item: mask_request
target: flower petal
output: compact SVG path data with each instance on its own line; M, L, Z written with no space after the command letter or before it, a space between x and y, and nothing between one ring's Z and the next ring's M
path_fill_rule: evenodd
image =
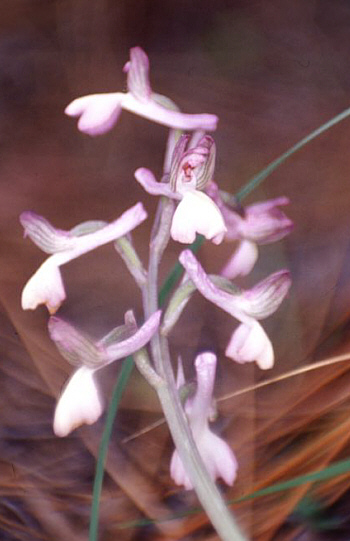
M215 354L207 351L197 355L195 362L195 366L197 378L197 388L194 397L187 400L185 408L186 413L188 416L193 433L196 434L201 433L202 431L207 425L212 410L213 392L216 370L216 365L217 359Z
M122 105L123 109L160 124L171 128L191 131L199 129L205 131L213 131L216 129L218 121L218 116L211 114L188 114L177 111L167 109L152 99L146 102L142 102L136 99L131 93L128 93L123 96Z
M118 120L122 107L121 103L124 94L116 93L105 93L103 94L96 94L84 96L76 99L66 107L65 112L68 116L76 117L80 117L78 124L78 129L82 132L93 136L102 134L110 130Z
M251 205L245 208L245 216L240 225L240 232L243 237L248 238L261 244L271 243L281 239L290 233L293 228L293 223L278 206L289 204L289 199L285 197L280 197L275 199Z
M60 397L56 407L54 418L53 428L56 435L62 437L66 436L73 430L82 424L94 424L103 412L103 403L98 389L94 379L94 371L83 366L75 372L66 385Z
M210 476L214 481L218 478L222 478L226 484L231 486L235 479L238 466L237 461L233 452L228 445L223 439L216 435L207 427L202 435L197 438L194 435L198 451ZM176 448L173 453L170 465L170 474L172 478L177 485L182 485L187 490L193 489L193 485L184 467Z
M240 295L229 293L220 289L211 281L198 261L192 252L187 249L182 252L179 257L179 260L187 272L189 277L194 283L199 292L208 300L231 315L241 320L245 319L250 321L252 319L248 316L245 316L240 307L239 302Z
M193 489L193 485L186 472L177 450L175 449L172 456L170 466L170 473L171 477L177 485L182 486L187 490Z
M140 349L149 342L159 326L161 314L161 310L158 310L150 316L146 322L130 337L122 341L109 345L105 345L102 339L99 344L105 346L107 363L109 363L122 358Z
M127 73L127 86L130 93L137 99L141 101L149 101L152 92L149 80L149 62L148 57L141 47L135 47L130 50L130 60L124 65L123 71Z
M152 195L163 195L169 197L173 199L181 199L181 195L172 190L169 183L162 182L158 182L153 174L149 169L145 168L138 168L134 174L135 178L141 185L146 191Z
M214 171L215 166L216 146L212 137L208 136L202 137L194 147L187 148L191 139L189 135L182 135L176 145L172 157L169 182L174 191L184 194L188 191L201 190L211 181Z
M30 309L34 310L39 304L45 304L51 314L54 314L60 306L63 301L66 297L65 291L60 271L54 259L57 256L50 256L39 268L36 272L29 280L25 286L22 293L21 304L24 310Z
M256 244L248 240L244 240L239 243L237 248L231 257L222 270L220 274L225 277L229 279L233 279L239 276L245 276L249 274L253 268L258 258L258 249Z
M212 240L215 244L219 244L223 239L226 229L222 216L218 208L215 204L207 195L202 192L196 191L189 191L185 193L174 214L171 229L171 235L174 240L188 244L192 243L195 239L197 233L203 234L207 239Z
M274 313L278 308L287 294L291 285L290 271L286 270L281 270L270 275L249 290L244 291L240 297L240 303L241 307L247 314L256 319L263 319Z
M24 213L33 217L30 235L35 238L36 243L51 249L58 244L59 251L49 257L27 283L22 294L22 309L34 309L40 304L45 303L51 314L55 312L66 297L59 266L96 248L117 239L129 232L148 217L142 203L138 203L125 212L115 221L91 233L75 237L70 233L55 229L43 218L32 213ZM69 239L69 249L63 249L59 242L56 242L56 238L65 237L66 232Z
M261 325L256 321L253 320L251 324L241 323L234 332L224 354L237 362L242 363L256 361L261 369L271 369L274 363L274 354L272 344Z
M208 428L207 429L198 443L197 443L199 452L213 480L221 477L227 485L232 486L236 477L238 466L236 458L233 452L227 443L221 438L215 434Z

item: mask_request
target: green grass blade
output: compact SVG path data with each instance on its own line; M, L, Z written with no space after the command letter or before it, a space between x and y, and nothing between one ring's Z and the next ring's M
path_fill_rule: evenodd
M108 412L100 445L95 475L93 490L92 505L90 518L89 541L97 541L98 537L99 505L102 488L104 469L108 448L114 422L122 395L131 375L134 363L132 357L130 356L124 360L118 379L114 388L112 397Z
M307 144L320 135L341 121L350 116L350 108L347 109L324 124L302 139L279 157L273 161L265 168L252 178L240 189L236 195L236 198L240 201L249 194L257 187L278 167L287 159Z
M285 491L299 486L304 484L320 482L339 476L350 473L350 459L345 459L323 469L318 471L296 477L287 481L270 486L247 495L240 498L228 501L227 504L230 505L276 493ZM118 528L122 529L160 523L185 517L194 514L198 514L202 512L202 509L196 507L185 511L185 512L174 514L158 520L146 519L125 522L118 525Z
M346 459L338 462L321 470L312 473L299 476L287 481L276 484L254 492L246 496L244 496L233 502L235 503L240 502L287 490L304 484L324 481L350 472L350 459Z

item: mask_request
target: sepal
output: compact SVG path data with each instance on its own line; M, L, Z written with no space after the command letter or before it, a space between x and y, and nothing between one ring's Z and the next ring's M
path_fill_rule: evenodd
M75 244L74 236L70 232L61 230L54 227L43 217L31 211L26 211L21 213L20 218L20 222L24 229L24 235L25 237L29 236L32 241L43 251L48 254L51 254L71 249Z
M263 319L274 313L278 308L286 296L290 288L291 284L290 272L286 270L282 270L272 274L249 290L244 291L240 298L240 304L243 310L250 316L256 319Z
M48 324L48 328L51 339L55 342L56 346L63 357L73 366L85 366L91 369L96 369L104 365L106 361L106 354L102 347L97 345L89 336L79 331L73 326L61 318L55 317L51 317Z

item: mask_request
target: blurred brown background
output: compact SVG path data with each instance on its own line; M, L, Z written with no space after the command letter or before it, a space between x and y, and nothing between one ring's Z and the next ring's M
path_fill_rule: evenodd
M18 215L27 208L47 217L55 225L66 230L87 219L111 220L142 198L151 217L157 201L143 192L132 177L136 167L147 166L160 175L166 129L124 112L115 128L106 135L93 139L79 133L74 121L64 116L63 109L72 99L83 94L126 89L123 67L130 47L140 45L147 51L151 64L151 82L154 90L170 97L186 112L219 114L220 124L215 136L218 154L216 179L223 188L232 192L296 141L350 105L350 3L346 0L225 0L166 0L2 0L0 4L0 254L1 348L0 381L0 540L86 540L96 453L103 427L103 420L62 440L54 437L51 426L56 397L72 368L61 358L46 334L47 314L43 307L29 313L20 309L21 288L45 257L29 240L23 240ZM181 352L190 379L194 355L201 347L215 347L220 357L216 396L350 349L348 321L350 294L349 208L350 120L338 125L290 159L247 199L247 203L284 194L292 199L286 213L295 221L295 231L282 242L261 248L257 269L241 284L248 286L285 265L292 271L293 285L289 298L264 325L276 347L276 367L266 375L251 366L236 366L223 355L234 321L198 296L190 302L171 338L174 356ZM284 479L327 466L330 462L349 456L349 364L342 363L221 402L217 428L230 441L240 463L239 477L226 496L231 499ZM135 373L124 397L113 435L101 505L100 541L123 540L216 539L203 515L155 525L119 528L120 523L141 518L160 519L197 504L195 497L176 488L169 478L168 467L173 445L164 425L126 443L126 439L161 416L154 392ZM58 313L98 338L122 321L124 312L132 307L141 318L139 293L110 245L62 268L69 298ZM250 503L232 506L249 538L260 541L350 539L348 479L346 475L313 488L311 496L322 507L322 516L338 520L334 529L323 531L293 511L312 487L308 485ZM208 243L201 249L201 260L209 272L218 272L234 246L213 247ZM150 219L134 233L138 249L146 261ZM114 364L101 374L104 391L108 398L120 367ZM181 249L172 242L162 273L163 278Z

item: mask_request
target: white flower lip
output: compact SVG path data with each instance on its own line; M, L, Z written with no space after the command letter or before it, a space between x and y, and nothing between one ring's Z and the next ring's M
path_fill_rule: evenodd
M46 219L32 212L22 213L20 219L27 235L43 250L52 255L44 262L29 280L23 289L21 303L23 309L34 309L41 304L46 304L51 315L56 312L66 296L64 287L59 267L64 264L98 247L113 241L129 232L146 219L147 215L142 203L137 203L121 215L117 220L98 229L93 232L77 236L70 232L54 228Z
M74 100L65 108L65 114L72 117L80 117L78 123L78 129L82 132L92 136L100 135L105 133L111 129L117 121L122 109L122 94L118 93L111 93L109 94L100 94L88 95Z
M271 342L262 327L257 321L253 321L250 325L243 323L239 325L232 335L231 339L226 349L225 355L240 363L256 361L259 367L264 370L272 368L274 361L274 354Z
M258 249L256 243L248 240L244 240L239 242L238 246L231 257L220 272L221 275L231 280L239 276L245 276L249 274L252 270L258 258Z
M184 194L183 198L178 205L174 214L171 229L171 235L173 239L179 242L189 244L195 240L197 233L204 235L207 239L212 240L215 244L219 244L223 240L226 230L226 228L220 211L214 202L205 194L199 191L189 191Z
M39 304L46 304L50 314L54 314L65 299L66 295L60 271L53 258L48 258L39 268L29 280L22 291L21 302L22 309L26 310L30 309L32 310L36 309Z
M103 411L103 402L94 379L94 370L84 367L80 367L73 375L65 386L57 404L54 416L53 428L56 435L60 437L65 437L73 430L84 423L89 425L95 423L101 415Z

